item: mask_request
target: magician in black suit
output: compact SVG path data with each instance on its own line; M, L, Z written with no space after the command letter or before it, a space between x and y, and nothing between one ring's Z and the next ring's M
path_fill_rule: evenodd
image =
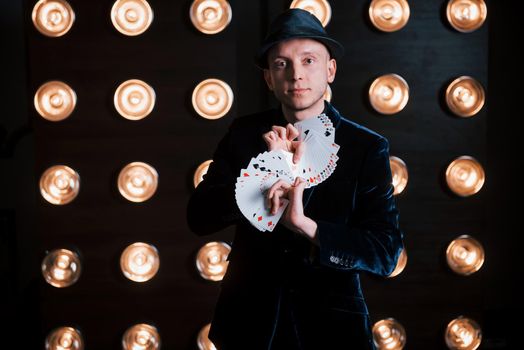
M403 246L389 163L389 145L386 138L342 116L323 96L328 84L335 79L336 61L343 53L342 45L330 37L316 17L304 10L290 8L273 21L255 62L262 69L269 88L281 103L276 109L236 118L218 145L207 173L190 198L187 209L187 218L190 229L198 235L212 234L234 224L236 229L227 272L222 282L208 337L219 350L275 350L374 349L369 315L360 285L359 272L366 272L386 277L393 271ZM260 232L242 215L235 200L235 184L241 169L246 168L252 157L269 150L283 149L292 152L298 159L304 151L303 143L295 141L297 132L292 123L317 116L324 112L331 120L335 129L335 141L339 146L337 166L329 178L317 185L306 189L304 180L297 178L294 183L276 182L268 192L267 201L275 211L284 197L290 201L274 231Z

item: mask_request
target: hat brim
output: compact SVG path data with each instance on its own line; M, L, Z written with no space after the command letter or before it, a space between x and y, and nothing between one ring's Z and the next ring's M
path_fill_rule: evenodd
M256 66L262 69L268 69L268 64L266 56L269 50L275 45L281 42L290 40L295 39L312 39L320 42L326 46L332 58L336 60L340 59L344 54L344 47L337 41L333 39L323 36L301 35L293 35L292 37L286 38L282 38L276 41L270 42L261 47L258 53L255 57L255 62Z

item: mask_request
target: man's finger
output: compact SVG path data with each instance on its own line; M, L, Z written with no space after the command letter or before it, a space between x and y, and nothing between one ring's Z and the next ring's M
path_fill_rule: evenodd
M276 132L279 137L284 140L286 140L286 129L284 127L278 126L273 126L272 129L272 131Z
M298 163L305 152L305 148L306 146L305 142L301 141L293 141L292 144L293 150L294 148L293 163Z
M264 134L262 137L264 141L265 141L268 146L269 146L272 141L271 140L267 134Z
M280 200L279 196L274 196L271 200L272 204L271 209L271 214L274 215L278 210L280 202Z
M306 181L299 177L298 176L295 180L295 182L293 190L293 198L296 200L300 200L302 199L304 190L306 186Z
M292 186L289 184L282 179L280 180L279 180L272 185L268 192L268 198L272 199L276 191L283 188L284 189L288 189Z
M270 151L273 150L278 149L280 148L277 133L273 131L271 131L264 134L263 133L263 138Z
M295 128L293 124L289 123L288 123L286 127L288 141L289 140L291 141L298 137L300 133L299 132L297 128Z
M284 181L282 180L279 180L273 184L270 188L268 192L268 197L270 200L273 196L275 191L279 188L280 184L281 181Z
M262 136L264 140L275 140L275 133L273 131L269 131L271 132L264 133Z

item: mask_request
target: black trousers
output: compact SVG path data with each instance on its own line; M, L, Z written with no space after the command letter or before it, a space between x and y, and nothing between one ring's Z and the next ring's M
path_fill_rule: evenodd
M270 350L303 350L301 342L299 338L295 317L291 306L287 289L283 289L281 295L278 318L274 335Z
M312 305L307 315L297 314L294 310L293 305L297 301L292 293L291 294L284 288L281 295L278 320L271 345L269 350L322 350L326 349L355 350L375 350L372 338L370 320L367 314L352 313L339 310L318 310ZM304 319L314 320L312 319L323 320L310 329L305 329ZM314 302L309 299L309 303Z

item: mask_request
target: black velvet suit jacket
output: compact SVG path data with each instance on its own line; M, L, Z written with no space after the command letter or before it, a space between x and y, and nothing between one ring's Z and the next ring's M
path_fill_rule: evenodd
M214 314L209 337L220 350L233 349L268 349L274 334L281 293L285 291L289 295L296 318L297 332L306 349L313 349L325 339L329 338L335 344L348 344L347 349L360 349L351 345L350 329L357 329L354 337L364 334L369 337L369 317L360 286L359 272L363 271L385 276L392 272L403 245L389 163L389 144L384 137L343 117L332 105L326 102L325 111L336 127L335 142L340 146L336 170L325 182L304 191L304 214L316 221L318 226L319 247L280 224L271 232L260 232L243 217L235 202L235 183L241 169L247 167L251 158L268 149L261 136L275 125L287 125L280 108L235 119L214 153L213 160L204 179L195 190L188 203L187 220L192 231L200 235L212 234L230 225L236 225L236 232L229 259L228 271L221 284L221 290Z

